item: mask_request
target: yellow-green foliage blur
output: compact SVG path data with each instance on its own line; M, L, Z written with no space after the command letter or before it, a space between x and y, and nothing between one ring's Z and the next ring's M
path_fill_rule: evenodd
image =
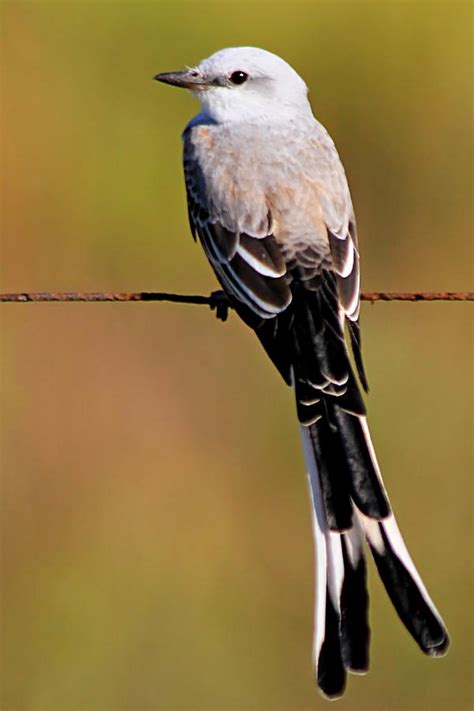
M309 505L292 398L251 333L232 315L224 326L204 307L167 304L7 304L2 306L1 656L2 710L9 711L297 711L330 708L316 691L311 668L313 560ZM2 158L2 290L161 290L207 294L217 286L205 257L189 235L181 163L180 131L198 108L190 95L151 81L156 72L179 69L225 46L257 45L284 56L307 80L315 113L333 135L349 175L359 226L365 290L468 290L472 278L471 135L471 2L151 2L4 0L1 4ZM363 305L362 325L371 392L368 402L371 425L387 485L410 550L451 631L452 649L444 660L425 659L397 619L371 565L372 669L366 678L353 677L339 711L472 709L471 600L472 304L391 304Z

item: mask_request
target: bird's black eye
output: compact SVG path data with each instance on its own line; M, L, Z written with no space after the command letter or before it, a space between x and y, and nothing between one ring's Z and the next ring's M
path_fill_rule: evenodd
M248 74L242 71L234 71L230 76L230 80L233 84L238 85L240 85L244 83L248 78Z

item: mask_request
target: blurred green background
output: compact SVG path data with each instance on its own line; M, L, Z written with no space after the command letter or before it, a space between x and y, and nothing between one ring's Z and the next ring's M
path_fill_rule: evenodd
M2 461L1 510L2 711L297 711L330 708L316 692L310 664L313 597L313 558L308 498L292 399L253 336L233 315L225 326L203 307L166 304L2 305ZM283 55L309 83L314 110L333 135L348 171L357 213L363 259L363 286L368 290L460 290L472 288L471 2L148 2L15 0L1 3L1 48L3 175L1 290L160 290L206 294L217 286L205 258L188 233L179 132L198 108L189 95L152 82L154 73L190 65L224 46L254 44ZM370 420L385 478L410 550L449 627L453 646L446 660L423 658L397 619L371 566L372 670L366 678L353 677L338 710L472 709L471 477L472 473L472 304L393 304L362 306L366 361L371 385Z

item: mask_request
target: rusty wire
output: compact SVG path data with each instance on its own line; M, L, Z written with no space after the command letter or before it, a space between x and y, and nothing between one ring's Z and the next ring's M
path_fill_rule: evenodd
M206 305L214 308L225 299L223 292L213 292L209 296L186 294L177 294L161 292L113 292L25 292L0 294L0 302L26 303L31 302L127 302L162 301L191 304ZM474 301L474 292L362 292L361 300L370 302L383 301Z
M141 302L170 302L203 305L209 306L211 310L215 310L217 318L222 321L226 321L228 317L228 311L232 307L223 291L212 292L209 296L180 294L161 292L117 292L29 292L0 294L0 302L22 303L41 302ZM474 301L474 292L362 292L361 300L373 303L379 301Z

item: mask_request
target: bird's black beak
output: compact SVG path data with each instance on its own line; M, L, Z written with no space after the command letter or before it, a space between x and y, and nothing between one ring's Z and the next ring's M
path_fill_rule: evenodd
M186 69L186 70L175 72L170 72L160 73L155 76L154 79L160 82L181 88L184 88L192 90L199 90L207 87L208 83L198 71L194 69Z

